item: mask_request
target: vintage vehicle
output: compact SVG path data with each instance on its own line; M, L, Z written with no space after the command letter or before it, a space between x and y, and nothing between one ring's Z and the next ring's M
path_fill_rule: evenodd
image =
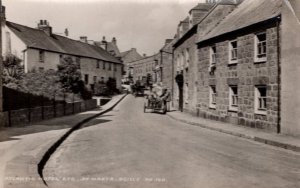
M158 98L153 97L148 95L146 98L146 100L144 104L144 113L146 113L148 109L152 111L150 112L159 112L163 114L166 114L167 110L167 106L165 105L164 101Z

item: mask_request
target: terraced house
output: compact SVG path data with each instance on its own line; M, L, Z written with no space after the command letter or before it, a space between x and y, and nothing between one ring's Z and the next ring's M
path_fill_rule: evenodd
M288 68L293 61L295 69L299 65L295 64L300 37L293 27L299 28L300 23L297 14L299 15L299 4L295 1L271 0L265 0L221 1L212 6L197 24L197 30L192 32L194 26L187 28L189 23L181 22L178 30L179 38L174 46L174 62L175 70L173 100L175 107L201 117L272 131L296 135L300 134L300 127L296 120L295 112L287 107L292 106L297 109L298 98L293 90L299 91L300 86L296 83L298 71L292 68ZM293 30L293 42L288 33ZM180 91L178 81L182 81L181 86L183 91ZM185 30L184 35L179 32ZM290 56L296 58L291 60Z
M41 71L51 69L56 70L59 63L65 56L71 56L76 61L80 63L82 78L85 82L87 86L92 87L95 82L108 80L109 77L116 79L118 88L121 88L122 66L122 62L102 48L93 44L89 44L86 37L82 37L80 41L74 40L67 37L58 35L53 33L48 21L44 20L39 21L37 28L33 28L7 21L2 25L3 33L2 31L3 43L3 55L13 54L19 57L22 61L26 72L33 70L33 69Z

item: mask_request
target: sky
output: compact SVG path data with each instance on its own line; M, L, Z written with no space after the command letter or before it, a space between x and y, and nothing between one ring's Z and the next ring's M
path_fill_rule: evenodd
M81 36L87 36L88 40L101 41L104 35L107 41L111 41L112 37L116 37L118 46L121 52L126 51L132 48L136 48L140 54L152 55L158 52L167 38L173 38L176 33L178 23L188 16L189 10L203 0L2 0L2 4L6 7L6 16L7 20L13 22L31 27L36 27L39 20L48 20L53 29L53 33L62 34L67 27L69 31L69 37L77 40Z

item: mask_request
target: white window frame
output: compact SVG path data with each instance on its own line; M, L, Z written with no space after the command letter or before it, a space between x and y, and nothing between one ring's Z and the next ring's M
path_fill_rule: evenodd
M210 86L209 89L209 108L216 109L216 99L217 97L216 86Z
M255 105L255 112L256 114L265 115L267 114L267 86L265 85L261 85L259 86L255 86L255 94L254 92L255 99L254 103ZM266 93L266 96L262 96L260 90L260 88L264 88Z
M214 68L216 67L216 46L211 46L209 50L209 71L210 73L213 69Z
M190 59L189 48L186 48L185 53L185 68L189 67Z
M255 34L254 45L254 61L257 63L262 62L266 62L267 58L267 36L266 32L263 32ZM258 36L261 35L265 35L266 39L265 41L259 41L259 40ZM259 51L264 51L262 52Z
M229 110L232 111L238 111L238 86L236 85L231 85L233 86L229 86ZM233 88L236 88L236 92L237 91L235 95L234 90Z
M238 60L238 56L237 55L238 51L237 40L233 40L229 42L229 64L237 64ZM236 48L233 47L233 43L236 43Z

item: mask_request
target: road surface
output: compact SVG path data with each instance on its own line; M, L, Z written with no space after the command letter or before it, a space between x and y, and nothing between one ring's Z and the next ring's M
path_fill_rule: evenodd
M154 113L143 113L143 98L135 98L130 95L125 98L113 111L95 119L83 128L73 133L58 149L48 162L43 172L49 187L66 188L96 187L103 188L150 188L154 187L171 188L232 188L236 187L275 188L300 187L300 154L225 134L178 122L169 118L168 116Z

